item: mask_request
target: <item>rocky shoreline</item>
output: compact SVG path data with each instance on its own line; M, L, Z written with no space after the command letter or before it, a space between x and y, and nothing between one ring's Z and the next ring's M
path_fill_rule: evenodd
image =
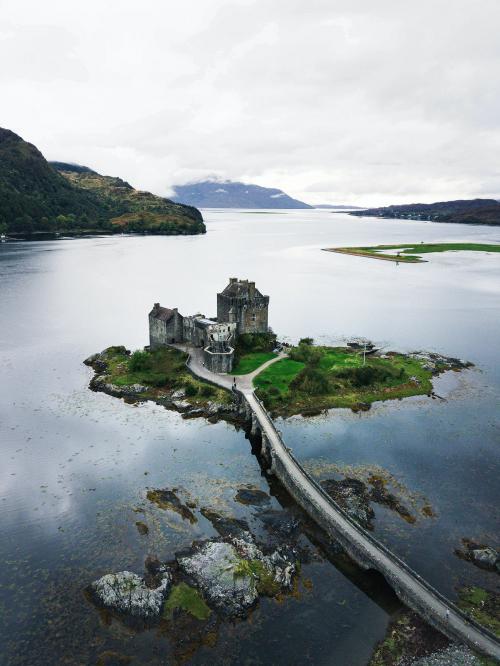
M186 388L172 384L159 387L137 383L119 385L113 382L109 372L110 359L117 353L130 358L131 352L122 346L108 348L99 353L93 354L83 361L85 365L91 367L95 373L88 386L92 391L105 393L116 398L121 398L131 404L151 401L170 410L180 413L184 419L195 418L205 418L211 422L216 422L220 420L242 424L244 420L239 413L238 406L229 392L224 391L225 397L224 401L214 399L211 395L203 396L199 393L195 396L188 395ZM222 393L223 389L218 389L217 393Z
M451 642L447 638L424 622L414 612L404 609L395 614L388 626L385 638L376 647L368 666L487 666L492 663L475 654L467 647Z
M265 527L273 533L270 538L257 538L251 531L246 521L229 516L209 507L201 507L198 512L214 526L217 536L192 542L191 546L175 553L175 558L165 561L150 556L146 557L144 573L121 571L104 575L90 584L86 589L87 598L97 607L130 628L139 631L167 623L171 628L179 621L184 622L188 615L207 630L213 630L216 622L246 618L262 597L278 598L293 592L295 581L300 571L300 550L294 538L296 524L289 530L276 530L273 522ZM148 490L147 499L161 509L176 512L191 523L198 520L191 511L177 496L174 489L155 490Z

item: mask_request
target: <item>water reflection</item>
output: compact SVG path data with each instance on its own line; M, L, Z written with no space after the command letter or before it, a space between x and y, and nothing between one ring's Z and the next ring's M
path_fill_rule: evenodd
M308 421L298 419L280 425L296 453L307 460L382 465L412 489L429 497L439 517L408 525L390 513L377 509L377 533L450 594L458 581L486 575L451 554L459 536L492 537L498 460L500 256L436 255L427 264L398 266L319 251L326 246L442 239L500 241L495 229L358 219L322 211L291 211L269 216L225 211L207 213L208 235L194 238L120 237L0 245L0 436L2 444L0 479L0 634L4 664L91 663L107 648L138 656L143 663L165 663L171 648L168 639L151 632L133 636L116 624L106 628L80 592L89 582L107 571L129 569L140 572L147 554L168 558L195 539L215 534L202 515L194 526L174 514L163 515L145 500L147 487L179 487L199 503L225 509L256 524L252 509L233 501L242 481L270 491L243 433L225 424L210 425L201 420L187 421L154 405L133 406L87 389L90 372L80 361L112 343L140 347L147 341L146 313L154 301L189 312L215 313L215 294L232 274L253 279L271 298L270 321L277 332L294 338L311 334L324 342L360 334L397 349L425 348L470 359L478 366L446 402L418 400L378 407L362 416L344 412ZM309 533L313 557L303 571L313 587L279 605L270 600L262 602L250 621L220 628L216 647L201 647L192 659L197 664L208 660L298 662L366 664L373 645L384 633L392 595L333 555L315 549L316 535ZM150 528L148 535L138 534L136 508ZM287 501L272 489L276 509Z

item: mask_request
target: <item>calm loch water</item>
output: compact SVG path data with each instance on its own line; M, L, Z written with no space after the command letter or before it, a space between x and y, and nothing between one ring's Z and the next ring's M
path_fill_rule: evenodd
M426 349L471 360L475 369L439 378L436 390L445 400L416 399L378 405L359 416L343 409L312 419L294 418L279 424L290 447L320 479L344 469L361 475L384 470L418 519L411 525L389 510L376 506L375 533L451 598L462 583L492 584L489 575L459 560L453 553L463 536L495 544L498 497L500 426L500 256L457 253L430 256L428 264L402 265L322 252L326 246L457 240L500 242L500 229L354 218L325 211L279 211L266 214L227 210L205 212L208 235L190 238L122 237L0 244L0 254L0 664L93 664L108 649L133 657L136 664L166 664L186 654L192 663L332 664L362 666L368 662L374 644L383 637L394 601L390 593L327 554L312 541L297 593L280 603L264 599L247 621L220 625L212 644L199 646L181 633L166 636L155 630L135 634L116 622L108 626L82 593L87 584L105 572L129 569L141 573L147 554L166 559L191 542L215 533L199 512L193 525L176 514L155 509L146 499L147 488L178 488L181 497L246 518L258 529L256 510L233 501L238 487L249 482L272 494L271 506L278 509L283 499L265 480L244 433L224 423L212 425L203 420L184 421L179 415L150 404L135 406L86 389L91 373L81 362L87 355L115 343L134 348L147 344L147 313L153 301L210 316L215 312L216 294L232 275L251 278L270 299L270 321L276 332L291 339L312 334L318 341L333 342L362 334L389 349ZM141 536L134 525L138 519L148 523L149 534ZM432 518L418 513L424 504L432 507Z

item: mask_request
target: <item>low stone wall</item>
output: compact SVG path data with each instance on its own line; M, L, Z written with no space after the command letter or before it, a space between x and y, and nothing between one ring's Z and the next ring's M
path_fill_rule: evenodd
M204 361L207 368L212 372L226 374L231 372L233 367L234 353L233 349L227 352L223 352L211 351L208 347L204 349Z
M268 473L275 475L293 498L306 512L332 539L336 540L359 566L365 569L374 569L383 575L402 602L417 613L426 621L452 640L466 644L474 650L500 661L500 642L494 634L471 618L436 590L387 548L359 525L340 507L302 467L286 446L264 406L253 393L247 395L234 386L232 390L240 417L249 424L253 435L261 435L261 460ZM226 388L225 384L214 377L213 383ZM251 404L250 399L256 402L256 408ZM190 367L188 359L187 367L196 376ZM446 611L452 611L450 619Z

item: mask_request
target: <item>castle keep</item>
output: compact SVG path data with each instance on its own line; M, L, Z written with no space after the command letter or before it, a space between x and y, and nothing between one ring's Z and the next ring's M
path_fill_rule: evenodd
M203 348L205 366L213 372L222 373L232 372L234 357L234 343L238 334L268 332L268 316L269 296L262 295L255 287L255 282L230 278L229 283L223 291L217 294L217 318L210 319L200 314L189 316L182 316L176 308L170 309L155 303L149 315L150 347L154 349L161 346L184 342Z
M217 294L217 318L218 322L226 321L237 324L237 334L268 332L268 314L269 296L264 296L255 288L255 283L230 277L229 284L222 292Z

